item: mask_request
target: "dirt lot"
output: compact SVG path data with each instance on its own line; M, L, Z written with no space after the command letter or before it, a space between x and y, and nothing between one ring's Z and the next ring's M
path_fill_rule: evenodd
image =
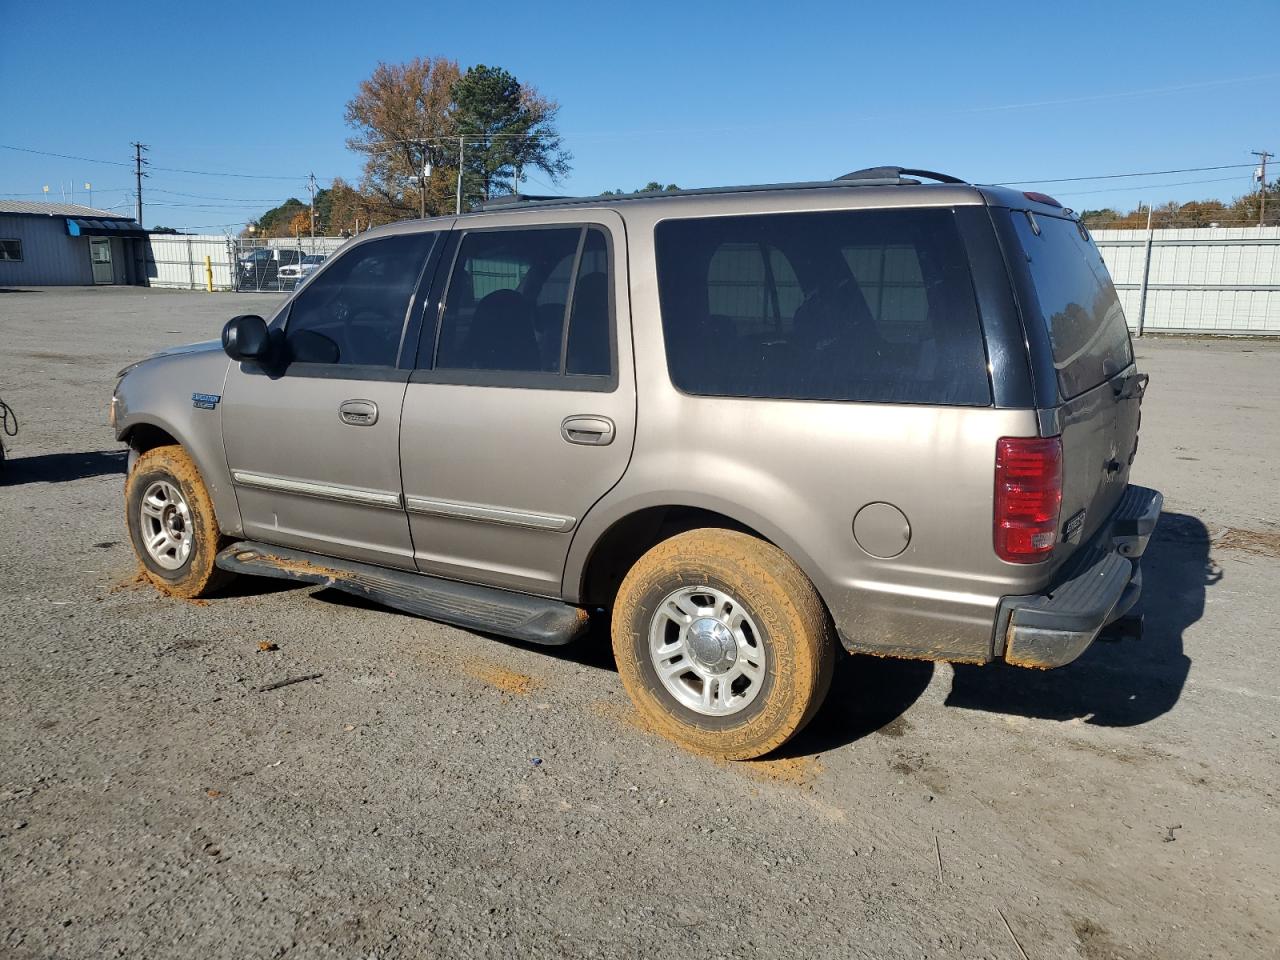
M229 315L267 306L276 298L110 289L0 293L0 393L23 418L0 496L0 954L9 957L799 957L1200 958L1276 957L1280 951L1280 636L1280 343L1144 340L1137 350L1151 378L1136 479L1165 490L1167 514L1148 553L1145 641L1096 644L1079 663L1052 673L843 658L827 708L781 759L720 765L685 754L637 727L606 649L598 640L558 653L512 645L355 603L341 594L262 581L205 604L171 601L138 584L121 514L122 458L105 422L115 370L165 345L213 337ZM323 678L264 693L258 687L304 673Z

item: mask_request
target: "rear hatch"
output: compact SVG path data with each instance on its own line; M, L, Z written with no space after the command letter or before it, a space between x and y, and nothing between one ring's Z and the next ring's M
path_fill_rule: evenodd
M1127 322L1108 271L1088 232L1070 216L1020 210L994 212L1010 217L1016 238L1026 256L1027 274L1023 279L1023 311L1026 324L1042 323L1047 342L1028 331L1029 340L1043 342L1045 357L1035 365L1039 380L1053 380L1052 384L1037 383L1037 393L1047 410L1041 424L1053 424L1042 433L1061 433L1063 484L1058 544L1052 557L1056 568L1103 525L1122 497L1137 444L1141 396L1147 380L1136 372Z

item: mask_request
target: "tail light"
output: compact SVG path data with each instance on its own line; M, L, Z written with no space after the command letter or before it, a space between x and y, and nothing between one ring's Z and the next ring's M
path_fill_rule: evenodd
M1051 206L1061 208L1062 204L1053 197L1043 193L1034 191L1026 191L1022 195L1029 200Z
M1060 437L1044 438L1005 437L997 441L995 476L994 547L999 558L1011 563L1032 563L1045 559L1056 544L1062 493L1062 445Z

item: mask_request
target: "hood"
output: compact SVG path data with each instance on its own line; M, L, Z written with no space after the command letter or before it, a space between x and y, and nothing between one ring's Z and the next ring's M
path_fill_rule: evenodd
M212 352L222 350L221 339L215 339L172 347L153 354L143 359L130 364L118 372L117 378L121 378L140 365L154 359L179 355Z

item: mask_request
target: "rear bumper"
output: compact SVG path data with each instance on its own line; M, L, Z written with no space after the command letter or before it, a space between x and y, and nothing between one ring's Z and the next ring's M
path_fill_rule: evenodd
M1161 492L1130 485L1109 520L1090 545L1069 563L1060 580L1043 595L1003 597L997 614L996 653L1012 664L1045 669L1066 665L1080 656L1106 625L1126 614L1140 598L1142 582L1139 563L1158 521L1163 501Z

